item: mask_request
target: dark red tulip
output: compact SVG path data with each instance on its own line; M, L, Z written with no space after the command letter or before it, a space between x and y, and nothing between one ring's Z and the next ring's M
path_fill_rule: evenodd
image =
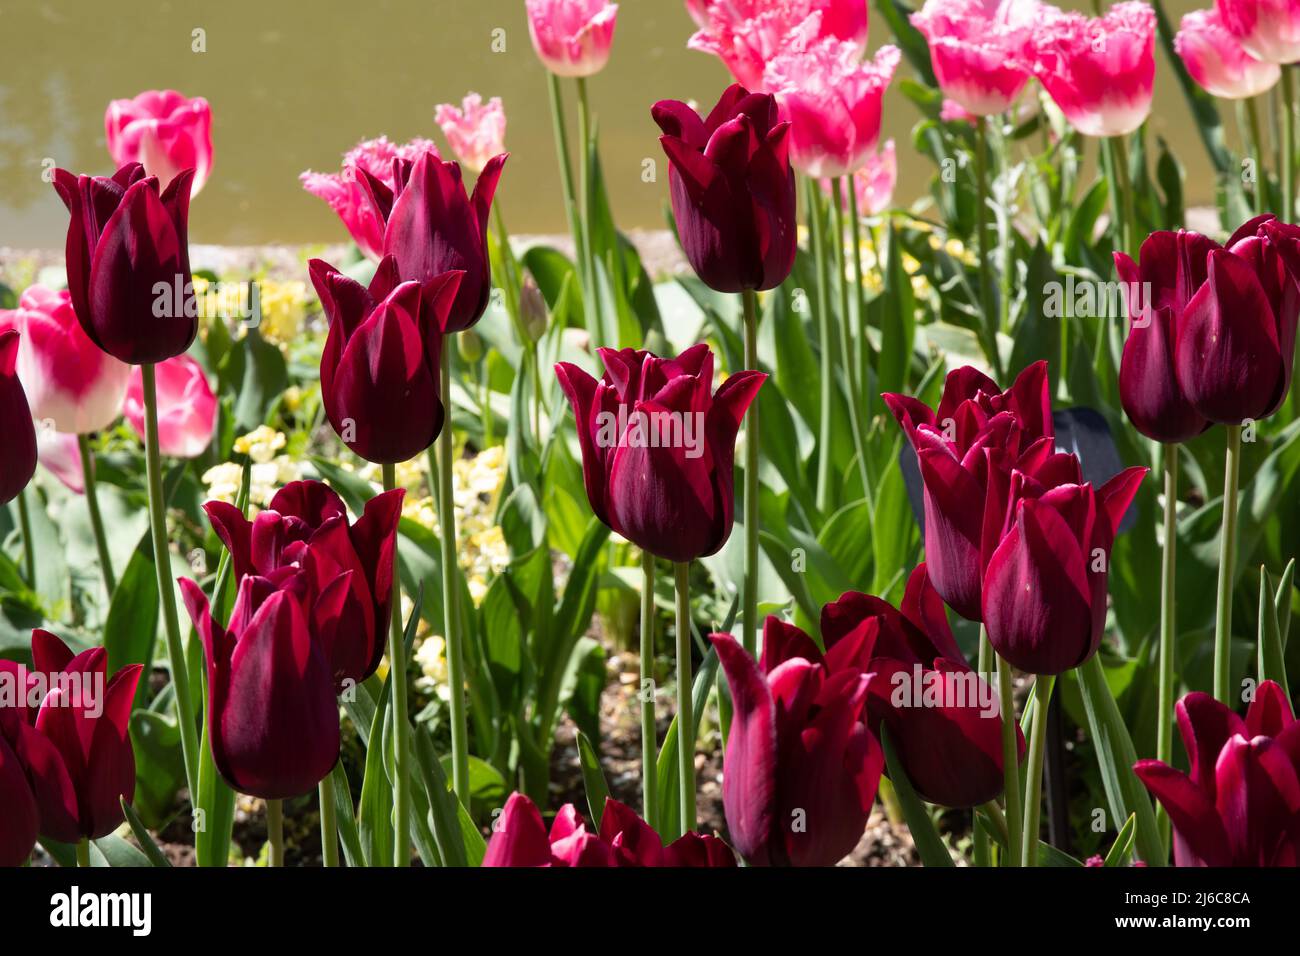
M983 619L991 645L1003 659L1024 672L1050 676L1082 665L1098 650L1104 628L1110 554L1115 534L1148 469L1132 467L1115 476L1098 490L1090 484L1063 484L1037 493L1019 472L1013 472L1008 520L1002 537L988 562L983 584Z
M206 597L195 581L180 579L185 604L204 644L210 701L209 733L214 761L223 778L237 791L270 800L296 797L312 791L337 763L340 747L339 716L329 664L309 629L301 604L308 592L301 574L287 568L270 578L249 576L242 579L228 630L212 619ZM342 594L336 594L335 614L341 612Z
M376 671L384 653L390 623L396 543L404 490L396 489L371 498L357 523L350 525L345 504L333 490L320 481L297 481L282 487L251 523L236 506L214 500L203 505L215 531L230 552L236 582L247 576L269 577L284 568L302 569L309 587L308 620L334 677L336 691L343 692L347 685L363 682ZM336 613L333 589L344 589L342 610Z
M928 579L925 563L915 568L907 584L901 611L880 598L851 591L822 609L821 634L827 650L824 656L802 630L769 616L765 628L763 666L769 672L785 660L798 657L824 663L832 673L848 669L871 674L869 704L874 732L884 721L909 781L928 802L950 807L971 807L993 800L1003 792L1002 726L996 690L971 669L954 640L942 601ZM1016 727L1022 754L1025 743Z
M427 449L439 435L446 415L440 399L440 369L442 337L464 273L450 272L425 282L398 282L395 260L387 256L381 263L368 289L321 260L310 261L311 276L330 324L320 368L322 398L329 421L343 442L356 454L374 463L391 464L408 461Z
M627 806L607 797L599 835L588 831L574 804L566 804L557 815L548 833L538 808L524 794L512 793L496 823L482 865L486 867L718 867L735 866L735 858L724 842L716 837L692 833L664 847L657 833Z
M383 255L394 257L401 280L430 284L449 271L465 273L451 308L438 319L445 333L461 332L471 327L484 315L491 293L491 274L487 235L493 199L508 153L490 159L477 179L472 196L467 196L459 164L443 161L435 151L423 151L413 160L398 157L393 160L393 189L358 166L365 183L370 203L385 223Z
M16 716L6 711L0 711L0 805L4 806L4 814L0 822L0 867L19 867L27 860L35 846L39 832L40 814L25 769L6 738L5 723L16 722Z
M882 750L868 726L867 701L869 677L852 667L834 673L824 664L797 655L777 664L765 675L755 660L728 634L710 636L730 685L734 710L724 761L723 798L729 834L735 847L751 865L832 866L851 852L863 834L877 790L883 763Z
M37 460L36 435L31 412L25 392L17 375L16 366L21 333L12 329L0 333L0 446L5 450L0 457L0 506L7 503L18 496L34 476Z
M1176 704L1177 722L1192 765L1189 775L1155 760L1141 760L1133 767L1136 774L1167 811L1174 828L1174 862L1181 867L1300 867L1300 726L1282 689L1270 680L1260 683L1244 720L1210 695L1194 691Z
M77 318L90 339L107 353L130 365L156 364L187 351L197 332L197 320L188 253L188 209L194 170L181 170L160 194L158 179L145 175L142 165L130 162L110 177L76 176L60 168L54 171L54 186L71 214L66 246L68 286Z
M132 800L135 788L135 763L128 726L141 665L128 665L109 678L107 671L107 652L100 646L75 655L57 636L39 629L32 632L32 669L6 663L5 672L27 689L27 700L0 710L0 735L24 768L39 815L41 835L67 844L107 836L123 822L120 799Z
M685 103L666 100L655 104L651 113L664 135L659 139L670 161L670 188L678 235L689 262L704 283L719 292L774 289L788 277L794 265L797 240L795 181L789 158L790 123L779 121L777 100L768 93L753 93L738 84L729 87L705 120Z
M1268 215L1247 221L1230 239L1226 247L1209 250L1204 281L1189 299L1174 347L1179 384L1194 410L1214 423L1233 424L1270 417L1281 405L1290 386L1300 305L1300 227L1285 224Z
M1139 265L1123 252L1113 254L1118 275L1128 290L1128 310L1132 324L1123 351L1119 376L1120 397L1125 412L1139 432L1156 441L1168 443L1184 442L1208 429L1211 423L1195 410L1179 383L1176 368L1176 346L1190 299L1206 281L1209 252L1219 246L1201 234L1179 230L1152 232L1142 244Z
M658 557L681 563L718 552L730 535L734 521L734 450L739 425L767 375L754 371L737 371L713 394L713 354L703 342L674 359L661 359L646 351L599 349L606 371L599 381L571 363L558 363L556 373L574 412L582 455L586 489L593 512L611 529Z
M1046 361L1028 366L1006 392L972 366L957 368L948 374L939 406L935 411L911 396L889 393L883 396L916 452L924 484L925 552L930 579L943 600L964 618L981 620L981 582L984 569L1000 534L1005 506L1006 483L1002 478L1013 466L1052 485L1077 473L1077 460L1054 452L1054 429Z

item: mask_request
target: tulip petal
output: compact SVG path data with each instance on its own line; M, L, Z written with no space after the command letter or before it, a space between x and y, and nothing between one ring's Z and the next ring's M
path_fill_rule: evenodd
M729 832L736 849L753 865L769 865L769 842L775 825L777 752L776 717L771 694L755 661L730 635L714 634L709 637L716 649L731 690L734 712L726 749L723 785L724 806Z
M0 801L5 809L5 819L0 828L0 868L17 867L23 865L35 847L39 825L39 811L23 768L4 736L0 734Z
M482 867L538 867L550 865L552 857L549 839L540 813L535 805L524 795L517 792L511 795L497 820L482 863Z
M1156 760L1140 760L1132 769L1150 793L1158 799L1168 815L1181 842L1176 841L1175 858L1178 866L1227 866L1232 858L1227 836L1213 803L1186 775Z

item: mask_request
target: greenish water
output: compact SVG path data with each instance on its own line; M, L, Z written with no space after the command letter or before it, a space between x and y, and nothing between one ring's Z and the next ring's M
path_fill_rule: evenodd
M62 204L42 175L45 160L78 172L111 172L104 141L103 116L108 100L167 86L208 99L213 107L216 160L212 178L192 208L192 239L197 242L247 244L337 241L346 235L327 205L301 190L296 177L303 169L336 170L342 153L359 140L383 134L401 141L420 135L442 141L432 118L435 103L460 100L469 90L504 98L509 120L507 142L512 154L499 196L513 232L548 232L564 230L544 73L530 45L522 0L315 0L175 0L0 2L0 246L60 247L67 224ZM623 0L611 65L590 83L615 215L622 227L661 227L667 182L643 183L642 164L647 157L664 164L648 107L662 97L712 102L729 79L715 59L684 48L694 26L679 0ZM1188 200L1207 203L1212 197L1212 178L1182 96L1157 48L1160 69L1151 130L1173 143L1188 172ZM933 169L907 145L918 111L893 90L886 106L885 135L899 139L900 200L911 200L924 190ZM873 18L872 46L887 42L888 29ZM207 52L192 52L194 30L204 30ZM1194 2L1178 0L1168 6L1174 20ZM504 31L505 52L493 52L494 31Z

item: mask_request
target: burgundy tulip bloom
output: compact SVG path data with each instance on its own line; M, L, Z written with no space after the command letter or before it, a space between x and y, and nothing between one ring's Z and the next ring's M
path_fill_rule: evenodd
M1300 227L1285 224L1270 216L1260 216L1245 223L1229 240L1226 248L1209 249L1203 282L1189 298L1174 348L1179 385L1197 413L1213 422L1236 425L1248 419L1257 420L1270 416L1280 407L1290 387L1300 306Z
M1300 867L1300 726L1282 689L1272 681L1261 682L1244 720L1210 695L1196 691L1187 695L1175 705L1179 729L1191 761L1190 775L1155 760L1141 760L1133 767L1136 774L1167 811L1174 828L1174 862L1181 867L1209 866Z
M915 449L924 484L925 552L930 579L944 601L966 619L980 621L982 573L1002 528L1007 482L1001 479L1013 466L1049 485L1076 478L1077 462L1054 452L1054 429L1046 361L1027 366L1009 390L1001 391L995 382L971 366L949 372L938 408L933 410L913 397L891 393L882 396Z
M398 282L395 259L386 256L367 289L321 260L310 261L310 273L330 325L321 361L321 390L327 417L342 441L359 456L375 463L406 462L427 449L442 430L445 414L440 398L440 367L443 338L465 273L444 273L428 282Z
M1197 412L1184 393L1176 374L1176 343L1185 324L1188 302L1206 281L1209 253L1219 245L1201 234L1181 230L1177 232L1162 231L1151 233L1141 246L1140 265L1121 251L1114 254L1117 273L1127 288L1128 311L1132 324L1124 347L1119 374L1120 397L1124 410L1138 431L1156 441L1170 443L1184 442L1208 429L1211 423Z
M453 307L439 319L445 333L464 331L476 324L487 308L491 291L491 274L487 234L493 198L508 154L503 153L489 160L476 181L472 196L467 196L459 164L442 161L436 150L420 152L414 160L398 157L393 160L393 189L358 165L357 172L368 186L368 201L385 223L383 253L394 257L401 280L437 285L444 273L464 272Z
M37 461L37 440L30 407L22 384L17 375L17 364L20 342L20 332L12 330L0 332L0 445L5 449L0 459L0 504L7 503L19 495L34 475Z
M4 816L0 823L0 867L19 867L27 860L34 848L39 834L40 814L26 771L7 739L5 725L17 722L14 713L0 710L0 802L5 808Z
M1002 658L1022 671L1042 675L1056 675L1085 663L1098 649L1104 628L1110 554L1115 534L1148 469L1130 467L1096 490L1089 484L1063 484L1046 490L1036 497L1023 496L1027 483L1017 471L1012 473L1011 503L1003 536L988 561L983 584L983 618L990 643Z
M287 569L270 578L248 576L242 579L228 630L212 619L206 597L195 581L180 579L187 610L204 643L210 700L209 732L214 760L223 778L237 791L269 800L291 798L311 792L337 762L340 748L339 715L329 663L314 639L302 606L308 590L300 574ZM333 613L340 614L344 597L339 591L334 598Z
M607 797L599 834L588 831L574 804L566 804L557 815L548 833L539 810L525 795L516 792L512 794L496 823L482 866L487 867L718 867L735 866L734 856L724 842L716 837L690 833L665 848L657 833L627 806Z
M310 589L308 621L328 663L338 693L374 674L383 656L390 622L398 524L405 491L397 488L369 499L362 516L350 526L345 504L333 490L320 481L297 481L282 487L252 523L232 504L213 500L204 505L215 532L229 550L236 582L248 576L272 577L285 567L303 570ZM332 613L334 588L345 589L341 612ZM319 615L322 610L331 611L323 620Z
M661 359L646 351L599 349L606 371L599 381L571 363L558 363L555 371L575 413L587 493L595 515L614 531L658 557L681 563L718 552L729 537L734 521L734 450L739 425L767 375L754 371L737 371L713 394L713 354L702 342L674 359Z
M711 638L729 682L735 709L724 762L723 797L729 833L737 850L752 865L832 866L853 850L863 833L874 801L883 764L882 750L868 726L867 703L869 677L853 667L833 672L826 664L793 653L778 662L765 651L765 663L775 662L767 674L731 635L713 634Z
M790 161L790 123L780 122L777 101L771 94L752 94L738 84L728 88L706 120L681 101L661 101L652 108L652 116L664 134L660 141L670 161L670 185L674 215L681 244L693 268L704 283L719 292L773 289L786 279L794 266L797 237L795 181Z
M156 177L146 177L142 165L133 162L120 168L112 177L77 176L56 168L53 184L71 214L66 246L68 285L73 307L84 331L95 344L115 358L132 365L154 364L187 351L197 332L197 314L188 255L188 211L194 170L179 171L161 194Z

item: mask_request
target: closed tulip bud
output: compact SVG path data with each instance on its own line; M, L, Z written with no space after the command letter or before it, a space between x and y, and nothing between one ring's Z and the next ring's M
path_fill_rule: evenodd
M27 860L35 846L39 832L39 811L25 770L5 736L3 725L7 718L0 716L0 798L5 808L5 817L0 823L0 868L19 867Z
M16 372L21 337L17 330L0 331L0 445L5 449L0 459L0 504L6 504L20 494L34 475L37 462L37 440L30 407L22 384Z
M1132 768L1149 792L1161 802L1174 828L1174 862L1181 867L1297 867L1300 863L1300 728L1283 688L1269 680L1260 683L1244 719L1206 693L1192 692L1175 705L1179 729L1190 760L1190 774L1155 760L1141 760Z
M776 98L767 94L751 94L738 84L729 87L705 120L684 102L662 101L653 106L652 115L664 134L660 141L670 161L670 190L678 234L689 262L704 283L718 292L773 289L788 277L794 265L797 237L794 173L789 161L789 122L780 122Z
M440 367L444 333L464 273L447 273L423 285L414 281L398 283L395 259L386 256L368 289L319 260L310 261L311 277L331 326L321 359L321 391L327 418L343 442L356 454L377 464L409 461L432 445L443 427L445 411L440 400Z
M602 0L527 0L526 5L530 34L535 51L548 70L561 77L588 77L601 71L607 64L617 23L618 4Z
M1242 225L1223 248L1209 249L1203 280L1186 305L1174 349L1179 384L1195 411L1212 422L1237 425L1248 419L1259 420L1274 414L1286 397L1291 383L1300 305L1300 227L1283 223L1270 216L1259 216Z
M370 498L360 519L350 525L345 504L332 489L320 481L298 481L283 486L251 523L236 506L215 500L203 505L215 531L231 555L233 572L237 583L247 577L274 577L288 567L302 571L309 587L308 620L329 666L337 692L342 693L348 684L361 683L375 673L382 658L390 624L397 532L405 490L395 489ZM343 587L342 608L335 608L334 590Z
M71 214L66 246L68 285L73 307L84 331L97 346L121 361L132 365L155 364L187 351L197 333L197 314L188 255L188 212L193 169L182 170L160 194L157 178L146 176L141 165L134 163L122 166L112 177L75 176L61 168L54 171L54 186Z
M1176 345L1186 325L1188 300L1205 283L1208 253L1219 246L1211 240L1194 232L1153 232L1142 244L1139 264L1122 252L1115 252L1116 271L1126 287L1131 327L1124 347L1119 375L1120 399L1126 414L1140 433L1156 441L1171 443L1184 442L1207 430L1211 423L1195 410L1178 381L1176 366Z
M795 655L764 674L755 660L728 634L710 636L730 686L734 710L724 761L723 798L729 834L737 850L753 866L832 866L854 849L863 834L874 801L883 764L882 750L868 726L867 704L869 677L854 668L833 672L824 664Z
M525 278L520 291L520 310L525 328L531 341L538 342L546 333L549 321L549 312L545 299L536 283L530 275Z
M472 365L481 361L484 355L484 344L482 338L472 330L468 330L457 337L457 348L462 360Z
M162 454L179 458L195 458L202 454L211 443L218 412L218 400L201 365L187 355L180 355L160 363L155 369L155 377L158 412L159 447ZM142 375L138 369L132 373L123 408L123 414L141 440L145 438L145 408Z
M301 603L307 592L300 578L292 572L272 578L244 577L227 628L212 620L206 596L193 580L180 579L185 604L204 645L209 693L208 730L215 765L227 783L237 791L269 800L293 798L309 792L332 770L340 755L339 714L328 662L310 631Z
M1041 675L1056 675L1085 663L1099 648L1104 628L1110 554L1116 531L1148 470L1130 467L1096 490L1089 484L1065 484L1045 490L1037 497L1021 497L1013 490L1009 524L987 563L982 594L983 619L991 645L1004 660L1023 671ZM1012 472L1013 489L1022 487L1023 476Z
M194 170L190 196L197 196L208 179L213 164L212 119L210 106L204 98L188 98L175 91L145 91L132 99L113 100L105 113L105 129L109 153L118 166L140 162L148 175L156 177L165 189L183 170Z
M598 350L607 371L599 381L569 362L556 365L556 373L574 412L583 460L585 486L592 509L602 522L646 551L667 560L683 562L716 553L728 539L734 522L734 452L739 425L767 375L754 371L736 372L713 394L713 354L703 342L674 359L662 359L642 350Z

